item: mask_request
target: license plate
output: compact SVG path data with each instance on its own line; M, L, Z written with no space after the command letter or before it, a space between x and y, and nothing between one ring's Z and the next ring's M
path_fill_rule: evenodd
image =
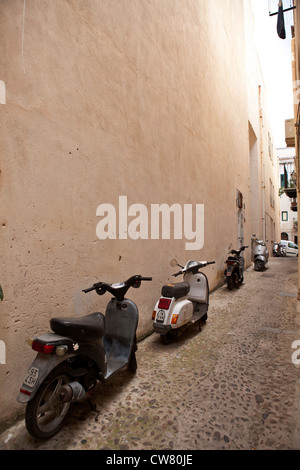
M156 316L156 321L162 323L164 322L165 314L166 313L162 310L158 311L158 312Z
M26 378L24 380L24 384L33 389L38 379L39 373L39 369L35 367L31 367L28 372L28 374Z

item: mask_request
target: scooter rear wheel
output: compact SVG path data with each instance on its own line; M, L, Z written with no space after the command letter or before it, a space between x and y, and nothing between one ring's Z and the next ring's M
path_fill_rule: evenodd
M35 438L44 439L51 437L59 431L63 424L70 406L70 402L65 403L61 403L59 396L59 389L65 384L71 382L71 379L66 372L66 368L63 366L56 369L49 375L41 385L36 394L28 403L26 408L25 419L27 429L30 435Z
M229 290L233 290L235 286L234 281L232 276L228 277L226 279L227 286Z
M234 287L238 288L240 287L239 276L237 272L234 272L233 275L233 279Z

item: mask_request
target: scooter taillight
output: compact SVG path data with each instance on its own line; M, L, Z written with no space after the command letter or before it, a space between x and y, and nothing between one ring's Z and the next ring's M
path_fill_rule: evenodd
M237 262L235 261L233 261L229 260L225 263L227 263L227 265L233 265Z
M51 354L55 352L55 345L53 344L41 343L37 341L33 340L32 345L32 349L38 352L46 354Z
M170 306L172 299L161 298L158 305L158 309L168 310Z

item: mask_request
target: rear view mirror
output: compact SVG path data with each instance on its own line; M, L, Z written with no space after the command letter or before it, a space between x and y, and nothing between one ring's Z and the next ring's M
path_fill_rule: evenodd
M173 267L178 266L178 263L176 259L172 259L170 262L170 265Z

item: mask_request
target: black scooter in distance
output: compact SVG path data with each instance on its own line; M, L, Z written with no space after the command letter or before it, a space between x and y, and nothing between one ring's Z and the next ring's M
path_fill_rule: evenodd
M62 425L72 402L79 401L85 398L87 392L95 387L98 380L104 383L117 373L127 368L135 373L137 366L135 353L137 349L136 334L138 322L138 309L134 302L124 297L130 287L139 288L142 281L151 281L152 277L131 276L127 281L116 284L108 284L100 281L82 292L88 293L95 290L97 294L102 295L108 292L114 296L107 304L105 316L99 312L80 317L68 318L51 318L50 323L52 332L30 339L29 344L38 354L30 367L21 387L17 400L21 403L27 403L25 417L27 430L35 438L49 438L58 432Z
M243 274L244 272L245 260L242 254L243 252L249 246L243 246L238 250L232 249L228 254L233 256L229 256L226 261L225 260L226 265L224 273L224 279L227 284L228 289L231 290L235 288L239 288L243 282L244 278Z

